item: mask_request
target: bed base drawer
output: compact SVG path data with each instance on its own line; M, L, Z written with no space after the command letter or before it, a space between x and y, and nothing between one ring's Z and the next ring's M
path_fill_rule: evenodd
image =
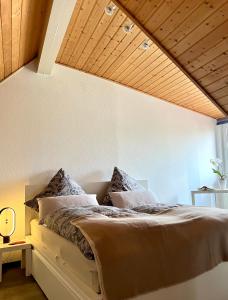
M41 254L36 250L32 250L32 274L35 279L49 300L60 300L64 299L71 300L101 300L101 296L97 294L88 287L82 282L79 280L72 282L72 280L65 275L59 267L53 264L49 261Z

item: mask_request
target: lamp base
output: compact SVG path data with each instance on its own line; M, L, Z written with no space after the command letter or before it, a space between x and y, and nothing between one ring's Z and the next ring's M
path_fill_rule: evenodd
M3 236L3 243L9 243L10 241L10 236Z

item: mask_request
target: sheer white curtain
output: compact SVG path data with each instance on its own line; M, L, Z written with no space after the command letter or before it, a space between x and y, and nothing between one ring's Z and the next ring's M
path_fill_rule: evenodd
M228 174L228 123L224 124L217 125L216 132L217 150L217 157L218 157L223 160L224 164L225 172L226 173Z
M221 124L217 125L216 129L216 133L217 153L217 157L223 160L224 166L224 170L227 175L228 173L228 123L224 123L226 124ZM228 208L228 198L227 194L223 194L225 195L220 195L218 198L220 206L221 207Z

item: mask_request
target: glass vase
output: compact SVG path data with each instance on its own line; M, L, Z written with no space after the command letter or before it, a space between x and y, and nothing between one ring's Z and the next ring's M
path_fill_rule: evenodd
M221 190L227 189L227 179L225 178L226 179L222 179L218 178L218 188Z

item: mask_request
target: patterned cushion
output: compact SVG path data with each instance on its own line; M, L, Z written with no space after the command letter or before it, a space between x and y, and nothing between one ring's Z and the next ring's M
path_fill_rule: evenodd
M101 204L104 205L112 205L111 199L109 193L112 192L131 191L145 191L144 187L143 187L133 178L128 175L128 174L116 167L115 166L113 173L111 181L106 193L106 194Z
M37 198L49 197L53 196L57 196L76 195L85 194L85 191L73 180L68 176L70 175L66 175L64 170L62 169L61 168L51 180L44 190L40 193L36 195L33 199L26 201L25 204L26 205L37 211L39 211L38 203Z

